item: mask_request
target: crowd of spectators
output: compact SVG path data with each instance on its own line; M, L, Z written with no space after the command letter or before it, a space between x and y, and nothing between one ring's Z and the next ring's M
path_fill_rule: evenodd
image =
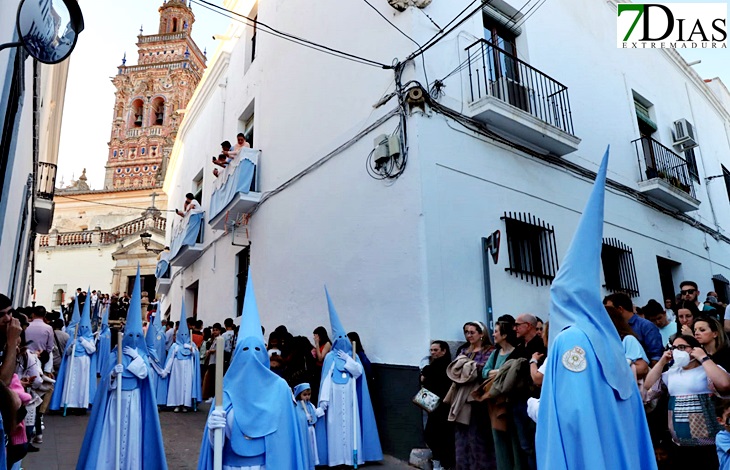
M730 351L727 334L730 329L730 307L720 301L716 292L709 292L704 303L699 301L700 291L695 281L683 281L677 296L661 303L652 299L644 307L635 306L628 294L616 293L604 297L604 307L623 343L627 366L631 368L644 401L647 420L659 469L686 469L709 470L730 469L730 401L722 397L730 396ZM535 470L535 437L537 413L547 351L549 323L531 314L522 314L515 318L507 314L498 318L491 333L482 322L467 322L463 327L465 342L458 346L453 357L448 343L438 340L431 343L429 359L421 371L421 386L441 398L437 408L429 413L424 432L425 441L431 450L434 470L445 468L464 469Z

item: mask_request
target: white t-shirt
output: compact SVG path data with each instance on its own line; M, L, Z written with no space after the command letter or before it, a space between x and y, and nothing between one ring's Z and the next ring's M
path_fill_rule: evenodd
M194 199L188 204L187 208L187 212L191 214L199 213L202 211L201 207L199 203L196 199Z
M662 374L662 381L667 387L670 396L709 394L713 392L710 389L707 375L703 367L699 366L689 370L672 368Z

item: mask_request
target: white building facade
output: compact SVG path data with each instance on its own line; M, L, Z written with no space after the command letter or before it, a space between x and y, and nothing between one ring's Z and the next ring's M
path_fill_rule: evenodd
M516 1L493 1L480 12L466 0L418 2L399 12L384 1L373 2L381 13L427 50L408 62L404 59L419 48L362 3L348 4L327 0L305 5L293 2L228 1L227 8L286 32L385 65L405 63L397 70L355 63L296 45L252 27L234 22L188 106L172 155L164 187L172 206L181 205L185 194L202 187L200 227L186 218L167 226L172 264L161 307L176 316L184 297L189 310L208 325L239 314L249 262L266 331L284 323L293 334L309 336L317 325L329 326L323 287L326 283L346 328L360 333L366 352L377 367L380 386L375 392L384 450L402 457L419 442L419 413L405 404L417 389L417 367L432 339L463 340L462 325L468 321L490 321L501 315L528 312L547 318L550 283L568 246L607 145L611 149L604 232L604 290L629 292L637 306L675 294L682 279L696 280L702 295L713 289L726 299L730 270L730 120L728 91L718 79L706 84L674 50L618 50L615 40L616 3L594 1L576 10L568 0L547 1L525 21ZM232 187L243 172L213 176L210 156L218 153L223 140L234 142L238 131L247 135L257 164L252 188ZM485 239L499 230L500 240L496 264L485 246ZM428 40L440 33L431 20L448 32L431 47ZM396 138L380 146L383 134Z
M2 265L0 272L0 292L12 298L16 307L28 304L32 301L34 284L34 250L36 235L48 233L53 216L54 206L54 190L61 122L64 105L69 60L53 65L42 64L31 58L23 47L9 47L0 52L0 157L0 258ZM2 6L3 13L0 17L0 45L17 41L16 14L20 1L12 1Z

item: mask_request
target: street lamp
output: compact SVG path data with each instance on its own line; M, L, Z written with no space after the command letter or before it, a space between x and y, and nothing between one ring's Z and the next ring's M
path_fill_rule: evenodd
M0 45L0 50L12 47L23 46L27 52L40 62L48 64L56 64L66 59L74 49L79 35L84 28L83 16L76 0L22 0L19 5L16 20L16 25L18 41Z
M140 234L140 238L145 251L150 252L152 252L158 254L162 252L163 250L151 248L149 248L150 243L152 238L152 234L149 234L151 233L145 231L144 233Z

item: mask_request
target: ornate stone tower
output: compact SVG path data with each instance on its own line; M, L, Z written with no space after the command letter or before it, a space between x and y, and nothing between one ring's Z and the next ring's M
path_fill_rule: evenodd
M160 186L164 179L167 163L182 116L179 112L185 108L204 72L206 57L199 49L191 37L192 27L195 20L194 14L184 0L166 0L159 9L160 17L158 34L142 35L142 28L138 37L138 65L126 66L126 55L118 69L118 74L111 80L117 88L104 186L106 190L133 188L150 188Z

